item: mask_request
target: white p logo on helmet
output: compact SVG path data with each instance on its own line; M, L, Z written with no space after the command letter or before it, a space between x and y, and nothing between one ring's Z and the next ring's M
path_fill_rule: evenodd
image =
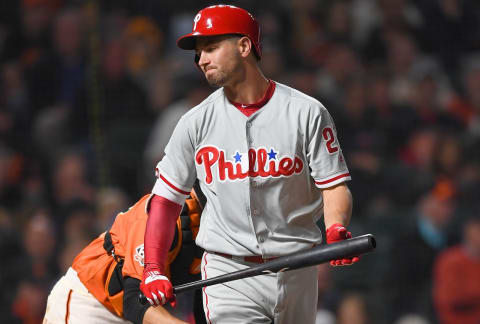
M201 14L199 13L195 16L194 21L193 31L194 30L196 30L196 26L201 17Z

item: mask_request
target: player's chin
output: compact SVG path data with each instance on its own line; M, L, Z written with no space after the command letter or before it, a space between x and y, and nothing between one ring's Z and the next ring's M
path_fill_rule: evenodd
M222 78L218 78L213 76L206 76L206 79L209 84L214 87L221 87L225 84L224 83Z

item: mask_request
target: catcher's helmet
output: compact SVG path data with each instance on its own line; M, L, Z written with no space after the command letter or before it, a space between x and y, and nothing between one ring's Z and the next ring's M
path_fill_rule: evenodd
M177 41L177 46L182 49L189 50L195 49L195 38L198 36L207 36L231 34L236 34L245 36L249 38L253 44L255 52L259 58L261 57L260 34L260 30L259 25L255 18L247 11L241 8L229 5L214 5L200 10L195 17L192 28L192 32L180 37Z

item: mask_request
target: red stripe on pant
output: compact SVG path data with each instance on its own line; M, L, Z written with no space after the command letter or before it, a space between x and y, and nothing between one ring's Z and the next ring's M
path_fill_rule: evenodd
M206 287L203 287L203 292L205 296L205 306L207 310L206 316L209 323L210 324L211 324L211 319L210 321L209 315L208 300L208 296L206 293ZM204 265L203 270L205 278L206 280L207 278L206 270L205 268L207 264L207 262L206 257L207 253L204 253Z
M67 299L66 307L65 322L66 324L68 323L69 315L69 308L71 299L71 295L73 291L73 290L70 289Z

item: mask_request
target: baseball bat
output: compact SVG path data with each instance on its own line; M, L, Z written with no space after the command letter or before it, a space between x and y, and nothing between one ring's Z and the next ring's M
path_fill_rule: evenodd
M264 274L297 269L320 264L331 260L357 256L373 251L376 246L376 240L372 234L367 234L331 244L320 245L308 250L301 251L288 255L260 264L255 265L249 268L241 270L215 277L196 281L172 287L175 294L197 289L204 287L250 277L252 277ZM143 304L147 302L144 295L140 292L140 300Z

